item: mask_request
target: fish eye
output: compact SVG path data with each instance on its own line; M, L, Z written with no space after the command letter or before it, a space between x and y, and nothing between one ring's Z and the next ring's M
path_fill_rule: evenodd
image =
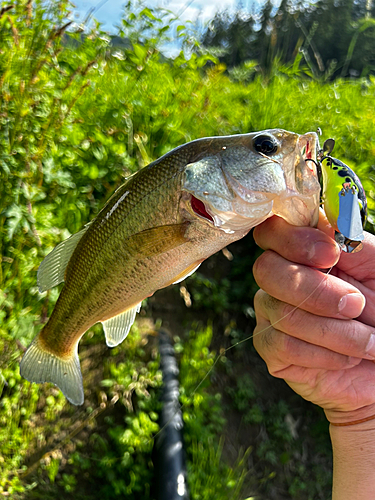
M278 148L278 143L274 137L266 135L260 135L256 137L255 136L253 143L254 148L257 152L262 153L266 155L271 155L276 153Z

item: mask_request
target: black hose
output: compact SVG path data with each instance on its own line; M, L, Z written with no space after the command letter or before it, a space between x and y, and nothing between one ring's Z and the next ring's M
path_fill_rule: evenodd
M163 378L163 384L161 398L163 405L159 419L159 423L161 431L156 437L154 450L156 457L155 461L157 482L157 500L188 500L186 464L183 442L183 422L181 410L179 408L179 386L178 377L179 371L173 347L171 343L169 335L163 330L159 330L160 366Z

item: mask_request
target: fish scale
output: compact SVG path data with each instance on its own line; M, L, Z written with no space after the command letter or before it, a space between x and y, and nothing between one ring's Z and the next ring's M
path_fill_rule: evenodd
M139 211L146 210L147 196L138 196L136 189L131 196L127 197L107 221L104 215L109 212L114 203L107 206L91 231L86 233L78 245L77 250L69 263L65 281L69 288L65 287L62 291L56 308L50 320L42 338L48 339L46 345L53 345L56 340L51 332L59 332L64 327L65 336L74 330L78 337L87 329L85 320L93 308L101 313L94 316L99 321L105 313L106 303L113 303L113 298L106 295L99 301L90 301L86 306L86 300L78 310L76 306L77 300L81 300L82 294L88 293L95 296L96 287L104 287L102 276L106 276L108 281L112 279L112 274L118 275L120 269L126 268L126 262L131 256L122 246L122 242L132 234L148 229L157 223L157 214L153 213L153 217L148 217L144 212L128 220L135 206L139 207ZM168 189L161 191L160 195L156 197L156 204L159 208L165 205L167 209L171 207ZM135 280L127 279L127 287L122 290L120 310L127 306L126 295L132 292L133 287L128 285ZM171 224L177 222L177 214L176 203L174 203L174 209L163 221ZM156 182L148 182L149 191L154 193ZM166 184L161 176L157 176L159 187ZM115 272L108 275L108 269L115 268ZM131 184L124 187L131 189ZM129 278L132 271L128 270ZM111 239L116 239L113 245ZM105 224L101 223L105 219Z
M320 187L315 174L306 166L301 151L307 144L313 150L317 150L317 135L311 132L303 136L277 129L261 132L223 137L204 138L182 145L133 175L117 190L94 220L78 233L56 247L43 261L38 271L38 284L41 292L66 281L49 321L33 341L21 362L21 373L26 379L36 382L54 382L73 404L83 404L83 388L78 355L78 343L83 334L95 323L102 322L108 346L114 346L122 342L128 333L143 300L157 290L187 277L208 257L222 248L246 235L251 228L276 213L273 207L278 203L277 213L293 224L314 225L317 220ZM266 146L267 155L260 153L263 142ZM281 196L288 208L284 210Z

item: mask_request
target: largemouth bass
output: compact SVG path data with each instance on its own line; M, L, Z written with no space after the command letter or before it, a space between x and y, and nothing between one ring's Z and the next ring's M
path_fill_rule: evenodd
M43 261L38 272L38 284L41 292L66 281L49 321L33 341L21 361L21 375L33 383L52 382L59 387L70 402L76 405L83 404L84 394L78 352L78 343L83 334L95 323L102 322L108 346L116 346L125 339L143 300L159 289L182 280L194 272L203 260L229 244L245 236L250 229L274 214L282 217L293 225L313 226L317 224L320 188L314 162L305 162L309 158L315 161L319 141L315 133L300 135L278 129L273 129L255 133L199 139L178 147L130 177L114 194L94 220L77 233L58 245Z

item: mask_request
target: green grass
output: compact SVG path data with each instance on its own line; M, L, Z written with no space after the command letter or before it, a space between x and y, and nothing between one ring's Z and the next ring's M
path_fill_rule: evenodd
M160 382L156 346L149 335L153 328L134 328L124 345L108 353L100 327L96 327L85 336L81 350L87 399L83 409L72 408L55 387L30 384L19 377L19 363L24 347L29 344L51 312L58 295L58 289L40 295L36 287L36 271L43 257L58 243L87 223L129 174L182 143L204 136L240 133L278 127L301 133L322 127L324 138L336 138L335 156L353 165L363 180L370 204L369 230L374 222L374 167L375 83L374 79L323 83L308 79L298 65L286 69L277 65L267 80L258 75L251 82L241 81L241 67L233 80L213 58L199 52L167 62L159 56L157 40L162 39L164 26L161 12L128 7L135 13L122 26L133 42L133 49L112 52L108 37L95 28L84 40L79 33L62 36L69 4L19 1L0 18L0 243L1 258L0 319L0 493L16 498L55 498L57 494L86 499L86 487L95 488L99 498L152 498L153 466L151 453L152 435L157 431L158 389ZM181 379L192 498L220 497L241 498L241 486L246 484L247 451L228 464L219 431L226 426L219 389L213 389L210 377L196 393L191 393L215 359L210 347L212 330L185 323L181 331ZM193 316L214 317L214 338L227 331L229 340L241 338L247 327L243 311L251 310L251 295L254 289L248 253L256 250L252 247L236 252L229 281L216 270L191 278L189 285L193 299ZM271 409L280 421L286 410L282 405L266 409L251 403L253 396L231 381L235 408L249 424L268 428ZM266 453L264 473L282 469L293 452L294 444L286 439L284 454L275 452L275 442L283 442L275 430L272 444L261 441L254 453ZM306 471L300 471L283 483L294 499L310 499L306 490L315 486L307 480ZM260 492L268 480L257 479ZM212 485L202 493L203 484ZM208 59L215 62L204 67Z

